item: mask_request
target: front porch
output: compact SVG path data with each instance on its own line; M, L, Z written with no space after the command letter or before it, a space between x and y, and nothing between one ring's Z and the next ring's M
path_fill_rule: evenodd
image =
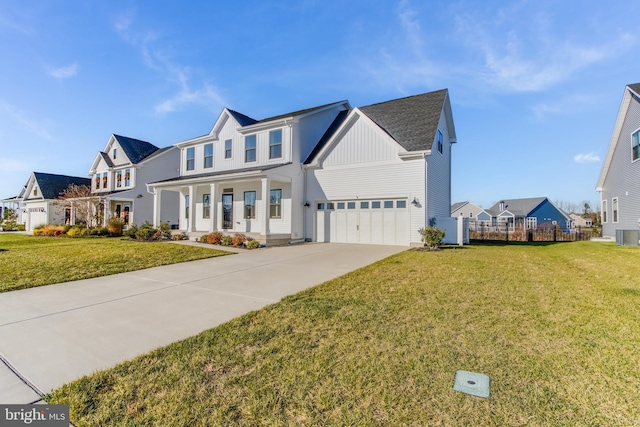
M209 176L195 182L186 179L153 185L154 191L154 225L158 225L161 210L163 194L168 191L179 193L179 230L183 232L192 240L198 240L201 236L217 231L232 236L238 232L270 246L286 244L297 237L292 235L292 183L290 178L285 176L269 177L263 175L250 177L229 175Z

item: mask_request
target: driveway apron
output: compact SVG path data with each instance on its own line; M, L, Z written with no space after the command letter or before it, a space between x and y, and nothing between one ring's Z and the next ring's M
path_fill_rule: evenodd
M276 302L285 297L402 251L407 248L388 246L337 244L302 244L242 252L238 254L35 288L9 292L0 294L0 404L31 403L39 400L41 395L77 378L114 365L156 348L196 334L246 313Z

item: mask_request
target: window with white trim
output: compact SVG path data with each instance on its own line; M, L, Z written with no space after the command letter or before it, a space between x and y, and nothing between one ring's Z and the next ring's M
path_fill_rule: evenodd
M210 194L203 194L203 216L202 214L203 219L210 219Z
M229 159L232 158L232 141L231 139L227 139L226 141L225 139L225 159Z
M117 188L121 188L122 186L122 181L123 175L121 170L120 170L116 172L116 186Z
M281 206L282 206L282 189L271 189L270 192L270 219L278 219L282 218Z
M213 145L214 144L210 143L204 145L204 163L203 167L206 169L207 168L212 168L213 166Z
M640 157L640 129L632 134L631 140L632 146L632 161L638 160Z
M443 135L441 131L439 130L438 129L437 138L438 148L438 152L441 154L443 154Z
M269 133L269 159L279 158L283 157L282 156L282 129L271 131Z
M244 193L244 219L255 219L256 191L248 191Z
M185 195L184 197L185 201L185 218L188 219L189 217L190 197L189 195Z
M129 187L131 184L131 171L130 169L126 169L124 175L124 183L125 187Z
M245 163L252 162L256 162L256 135L249 135L245 137Z
M602 203L602 223L607 223L607 200L603 200Z
M195 148L193 147L189 147L186 151L186 171L190 171L195 169Z
M618 223L619 219L618 208L618 199L617 197L612 199L612 217L613 223Z

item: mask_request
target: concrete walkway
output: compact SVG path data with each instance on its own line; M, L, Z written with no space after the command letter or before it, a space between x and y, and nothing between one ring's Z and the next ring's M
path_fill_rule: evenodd
M402 247L340 244L303 244L240 252L234 255L165 266L114 275L4 293L0 294L0 404L29 403L39 400L41 395L77 378L111 366L156 348L193 335L246 313L276 302L282 298L339 276L406 249Z

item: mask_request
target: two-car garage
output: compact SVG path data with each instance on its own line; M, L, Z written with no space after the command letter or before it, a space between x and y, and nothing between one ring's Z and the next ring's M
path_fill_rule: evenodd
M320 202L316 202L315 225L315 241L324 242L376 244L409 246L410 242L410 218L408 202L406 198L393 199L345 200Z

